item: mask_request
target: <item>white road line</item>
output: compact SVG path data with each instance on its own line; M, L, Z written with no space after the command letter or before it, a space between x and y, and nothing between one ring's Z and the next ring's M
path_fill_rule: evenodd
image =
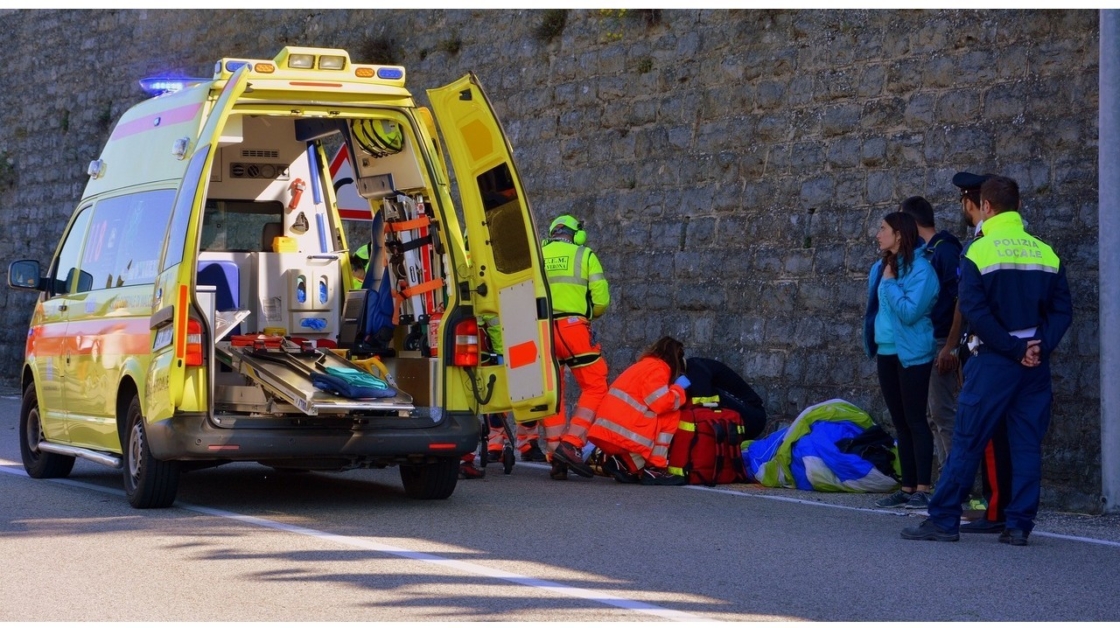
M927 515L926 510L893 510L859 507L800 499L776 495L769 495L745 492L695 485L688 485L683 487L687 489L718 493L738 497L763 499L783 502L861 512L880 515L901 516L907 516L912 514L921 515ZM1036 528L1030 535L1116 547L1120 547L1120 542L1043 531ZM542 468L550 468L540 463L517 463Z
M682 622L715 622L719 620L656 606L645 602L623 598L600 590L569 586L560 583L526 576L462 560L447 558L430 553L414 551L371 540L349 537L247 515L176 501L174 507L193 512L228 519L255 526L307 536L334 543L371 551L379 552L476 575L502 580L521 585L545 590L564 596L583 599L622 609ZM47 481L124 497L124 490L108 488L68 479L55 479ZM23 468L10 461L0 459L0 472L27 478Z

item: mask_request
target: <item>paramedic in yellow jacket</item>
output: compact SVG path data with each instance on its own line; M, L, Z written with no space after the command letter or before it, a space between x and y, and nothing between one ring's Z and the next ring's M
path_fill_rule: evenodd
M605 313L610 301L608 284L598 257L586 244L586 235L581 222L567 214L558 216L551 224L548 237L542 248L551 298L554 323L553 346L558 362L570 370L581 390L571 422L567 426L562 375L558 392L560 400L558 413L543 419L546 446L551 458L553 479L565 480L569 468L585 477L593 477L593 472L583 460L581 451L594 418L597 406L608 390L608 368L592 333L591 322Z

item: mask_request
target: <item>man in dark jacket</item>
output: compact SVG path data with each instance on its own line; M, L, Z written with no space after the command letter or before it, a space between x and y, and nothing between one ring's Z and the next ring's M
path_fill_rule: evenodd
M725 364L713 359L693 357L688 357L686 361L686 377L691 382L688 392L691 399L696 403L703 399L719 396L718 406L736 411L742 419L745 431L743 438L749 440L757 438L764 430L766 422L766 413L762 399L739 374Z

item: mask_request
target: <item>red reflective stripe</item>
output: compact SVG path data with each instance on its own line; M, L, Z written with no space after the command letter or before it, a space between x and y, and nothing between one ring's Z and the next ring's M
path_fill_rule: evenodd
M110 141L143 132L152 129L185 122L194 120L203 103L195 103L174 108L148 115L117 126L110 137ZM156 122L157 118L160 122L157 127Z
M527 365L536 361L538 355L536 342L532 341L526 341L509 347L509 367L512 369Z
M1000 480L997 468L994 442L990 439L985 448L984 462L988 476L990 492L990 498L985 515L985 518L990 521L998 521L998 505L1001 495L999 488Z
M456 447L454 443L429 443L429 450L450 450Z
M370 222L372 214L370 210L359 210L345 209L339 208L339 216L341 219L365 221Z

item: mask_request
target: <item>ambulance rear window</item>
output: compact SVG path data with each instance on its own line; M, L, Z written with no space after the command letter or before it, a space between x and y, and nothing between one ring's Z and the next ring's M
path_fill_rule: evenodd
M267 223L283 223L283 203L276 201L207 200L204 212L200 250L216 252L245 252L261 250L262 233Z

